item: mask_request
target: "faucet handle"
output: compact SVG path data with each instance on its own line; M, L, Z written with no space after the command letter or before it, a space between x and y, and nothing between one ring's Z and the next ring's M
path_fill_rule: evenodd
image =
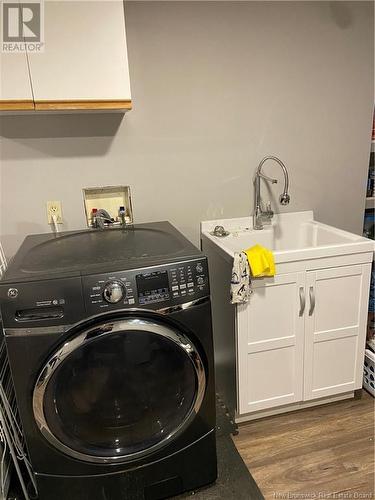
M268 201L266 204L266 213L269 218L272 218L274 214L273 209L272 211L271 201Z
M272 178L267 176L260 172L259 171L258 175L265 180L266 180L272 183L273 184L274 184L278 183L277 179Z

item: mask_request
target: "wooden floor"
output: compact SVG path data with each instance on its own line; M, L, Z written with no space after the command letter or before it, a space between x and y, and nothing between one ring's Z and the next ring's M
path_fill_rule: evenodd
M352 399L287 414L274 416L261 420L239 425L240 434L233 439L242 457L266 499L287 498L291 499L356 498L375 499L374 490L374 399L364 390L361 399Z

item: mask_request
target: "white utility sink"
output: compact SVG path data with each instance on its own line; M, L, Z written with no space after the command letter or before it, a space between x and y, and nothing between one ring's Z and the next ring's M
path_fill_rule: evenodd
M254 231L252 217L201 222L202 248L209 260L217 391L240 422L309 406L318 399L320 404L353 396L355 390L362 387L363 368L371 269L374 247L374 241L315 221L312 211L274 215L271 224ZM230 304L230 288L234 254L256 244L262 245L275 252L276 276L251 279L252 293L247 303ZM222 226L230 233L222 238L211 233L217 225Z
M373 251L374 247L372 240L324 224L314 220L313 211L306 211L281 214L276 214L273 219L272 225L266 226L261 230L253 230L252 217L229 219L224 219L212 221L204 221L201 226L202 236L207 238L232 257L235 252L239 252L254 245L259 244L273 251L276 262L284 262L350 254ZM215 236L211 234L216 225L221 225L229 232L229 236L221 237Z

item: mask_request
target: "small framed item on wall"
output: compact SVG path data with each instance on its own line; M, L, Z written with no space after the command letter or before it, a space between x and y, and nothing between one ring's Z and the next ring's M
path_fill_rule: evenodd
M133 224L133 214L131 197L130 186L104 186L102 187L92 187L83 189L84 206L87 225L90 228L107 228L115 226L125 226Z

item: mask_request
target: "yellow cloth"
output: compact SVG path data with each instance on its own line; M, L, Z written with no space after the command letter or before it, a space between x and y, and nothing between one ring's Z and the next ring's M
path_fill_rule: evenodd
M252 275L254 277L270 277L275 276L276 272L274 260L273 252L262 246L258 244L244 251L247 256Z

